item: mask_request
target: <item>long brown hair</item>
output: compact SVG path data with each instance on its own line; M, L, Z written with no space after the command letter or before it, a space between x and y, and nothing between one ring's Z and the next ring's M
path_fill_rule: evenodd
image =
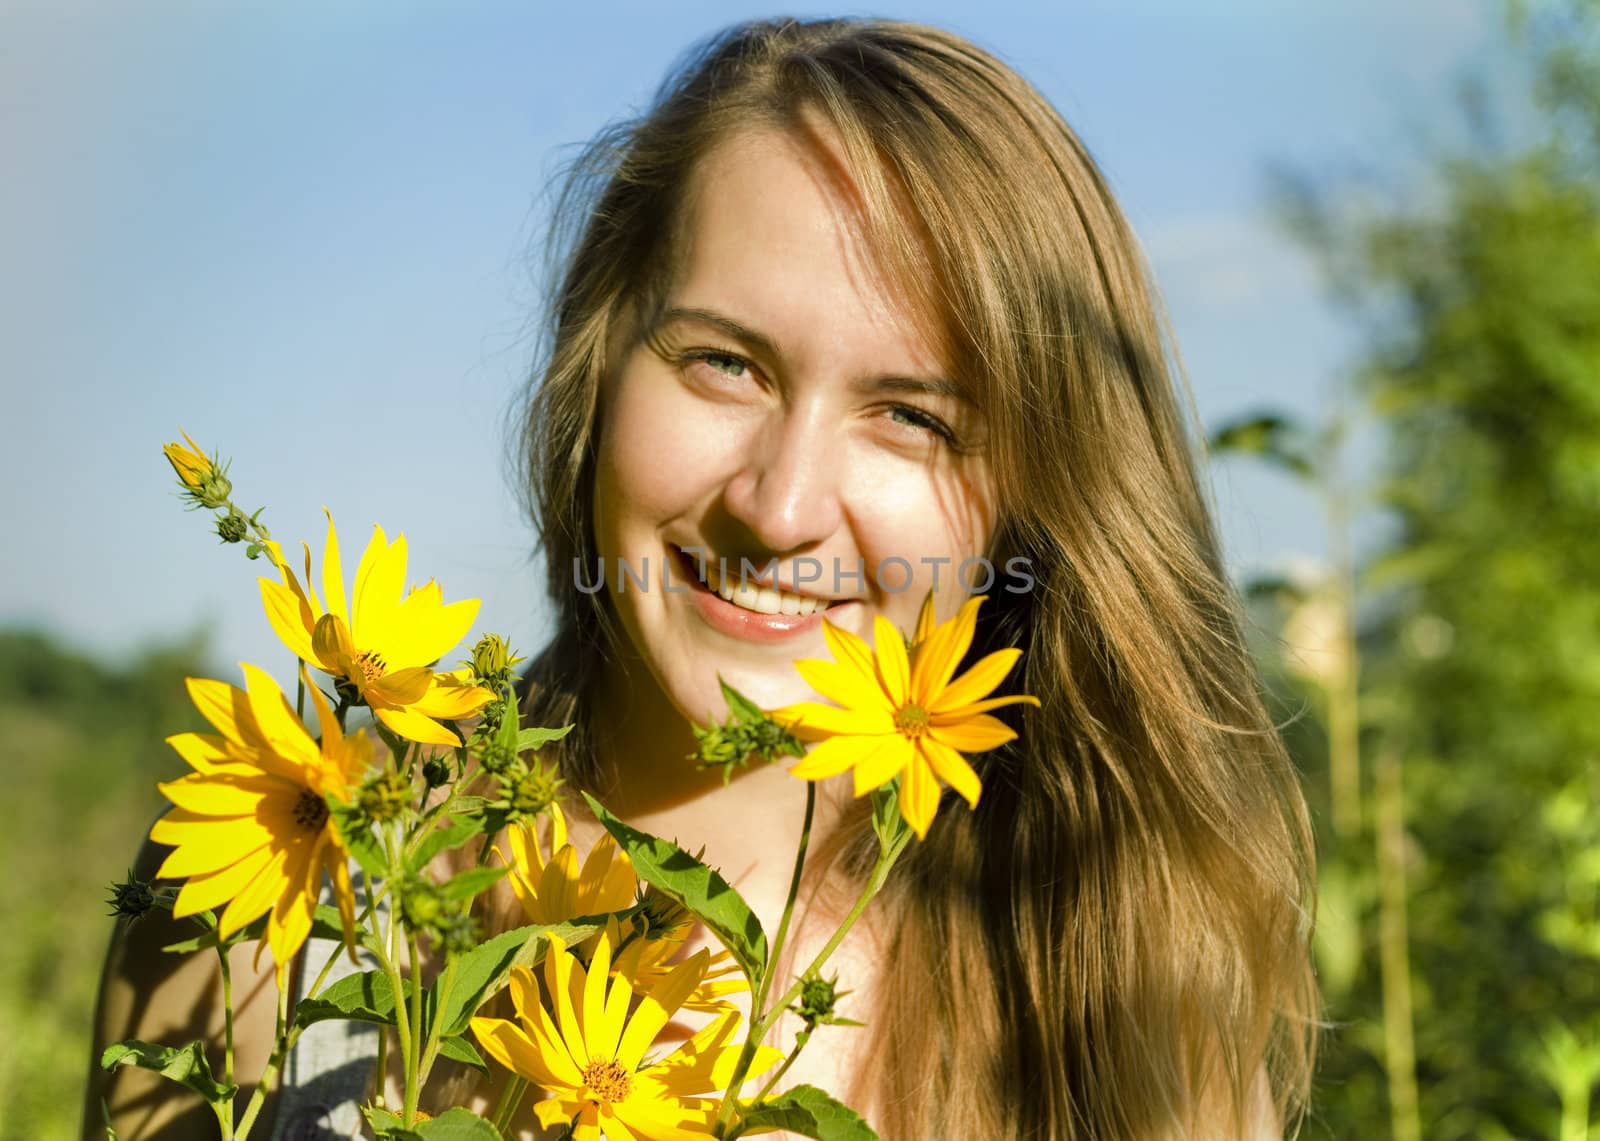
M1083 144L1036 89L990 54L942 29L886 20L777 20L740 23L699 46L671 73L644 114L603 131L571 167L558 205L551 316L522 442L531 510L542 539L558 632L534 666L527 715L540 723L578 722L563 759L574 782L594 778L584 716L606 649L618 635L605 598L573 589L574 559L591 566L598 395L612 336L659 297L674 257L680 204L697 160L729 133L758 126L799 130L804 116L820 117L844 145L874 245L905 288L937 313L952 367L985 410L1001 517L992 553L1029 559L1033 590L993 596L975 647L1024 646L1022 688L1043 700L1017 744L978 758L985 791L976 811L945 811L900 866L880 903L890 923L890 961L926 969L884 971L864 1082L885 1138L1148 1139L1241 1134L1265 1072L1281 1119L1298 1121L1311 1087L1318 999L1308 951L1315 884L1309 822L1298 780L1263 706L1197 474L1175 353L1135 239Z

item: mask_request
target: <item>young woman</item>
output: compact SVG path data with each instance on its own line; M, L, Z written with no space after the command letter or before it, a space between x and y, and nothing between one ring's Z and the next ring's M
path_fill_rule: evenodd
M528 415L529 489L544 546L558 633L531 669L524 717L533 724L577 723L561 754L566 777L639 827L705 848L772 929L784 901L805 789L780 766L749 768L729 782L695 767L689 724L722 717L719 675L767 708L814 697L791 663L824 656L823 619L871 640L877 616L909 632L928 589L947 619L974 585L987 592L972 656L1009 645L1026 651L1010 686L1042 702L1011 718L1021 738L975 759L984 790L974 810L952 794L835 961L851 994L842 1009L867 1029L828 1028L789 1077L826 1085L864 1112L886 1140L1278 1138L1306 1106L1318 1005L1308 949L1314 878L1307 814L1295 775L1264 711L1200 486L1153 290L1133 236L1083 145L1042 97L1004 64L955 35L925 26L873 20L777 21L737 25L701 47L670 77L645 115L607 131L585 151L568 182L552 321ZM845 781L825 783L796 959L825 937L857 888L871 832ZM579 817L572 828L580 850L599 830ZM736 589L741 560L769 571Z

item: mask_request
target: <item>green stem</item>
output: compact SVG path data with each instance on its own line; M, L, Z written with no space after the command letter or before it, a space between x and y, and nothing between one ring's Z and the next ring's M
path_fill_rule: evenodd
M782 953L796 903L813 823L816 798L816 783L809 780L806 784L806 803L802 828L786 901L768 960L769 966L761 979L752 1009L754 1013L762 1012Z
M811 1037L812 1031L808 1029L797 1033L795 1044L782 1064L770 1077L756 1096L756 1101L762 1101L773 1089L790 1068Z
M279 989L274 1049L236 1131L233 1135L238 1141L245 1141L264 1103L268 1092L275 1087L279 1073L289 1051L298 1039L299 1030L288 1025L288 987Z
M405 1000L405 990L398 966L403 945L398 900L391 898L390 907L389 954L382 957L382 965L390 982L393 997L397 1038L402 1057L408 1065L412 1055L412 1033ZM385 827L383 831L385 850L388 856L391 876L395 874L398 862L392 828ZM414 1122L408 1116L404 1122L408 1126ZM408 1067L406 1072L409 1079L410 1071Z
M410 1020L412 1030L410 1044L405 1056L406 1068L406 1079L403 1107L403 1119L405 1126L409 1127L414 1124L420 1095L419 1080L423 1025L422 1008L422 993L419 946L415 935L408 935L407 939L412 987Z
M492 1123L502 1134L506 1132L528 1086L527 1080L512 1073L493 1112Z
M1351 541L1351 502L1339 468L1340 445L1344 432L1342 412L1327 447L1325 497L1330 553L1330 578L1337 625L1336 673L1327 686L1328 739L1333 831L1342 846L1353 844L1361 831L1359 657L1355 633L1355 570Z
M224 1067L223 1078L224 1084L231 1085L234 1080L234 1023L231 978L231 966L227 947L220 944L215 948L219 956L224 1008ZM231 1133L231 1123L226 1133Z
M435 1012L422 1053L419 1076L419 1085L425 1085L437 1056L442 1032L444 1011L446 1010L456 973L458 956L454 954L447 954L446 965L439 981Z
M890 849L882 850L862 892L838 929L785 993L767 1010L759 1014L752 1009L752 1026L721 1104L713 1135L722 1138L737 1102L738 1094L753 1062L757 1046L781 1017L787 1008L800 995L804 979L818 973L841 943L886 881L888 874L904 847L903 843Z
M1561 1141L1587 1141L1589 1134L1588 1128L1590 1099L1588 1082L1567 1082L1562 1091Z
M1394 744L1387 744L1377 753L1374 764L1377 830L1377 859L1380 887L1380 971L1385 1045L1384 1058L1388 1087L1393 1141L1418 1141L1421 1137L1413 1035L1413 1016L1408 945L1407 892L1404 857L1405 837L1400 758Z

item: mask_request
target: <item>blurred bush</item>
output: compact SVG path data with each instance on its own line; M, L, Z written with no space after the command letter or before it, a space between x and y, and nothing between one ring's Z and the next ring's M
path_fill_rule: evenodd
M0 803L0 905L7 929L0 953L0 1141L45 1141L77 1137L99 969L113 925L104 902L109 884L122 878L163 800L155 783L181 774L185 766L164 740L169 734L203 727L186 695L183 677L202 672L203 647L199 639L147 651L116 666L77 653L42 632L0 631L0 730L7 786Z

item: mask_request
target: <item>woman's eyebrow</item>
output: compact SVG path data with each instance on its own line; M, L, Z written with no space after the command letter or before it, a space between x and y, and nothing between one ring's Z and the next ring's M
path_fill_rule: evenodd
M672 306L662 310L655 323L655 329L680 321L691 321L709 325L773 358L781 358L782 354L773 338L733 318L714 310L697 307ZM858 382L856 386L861 391L893 391L948 398L972 404L970 396L955 382L936 376L883 375Z

